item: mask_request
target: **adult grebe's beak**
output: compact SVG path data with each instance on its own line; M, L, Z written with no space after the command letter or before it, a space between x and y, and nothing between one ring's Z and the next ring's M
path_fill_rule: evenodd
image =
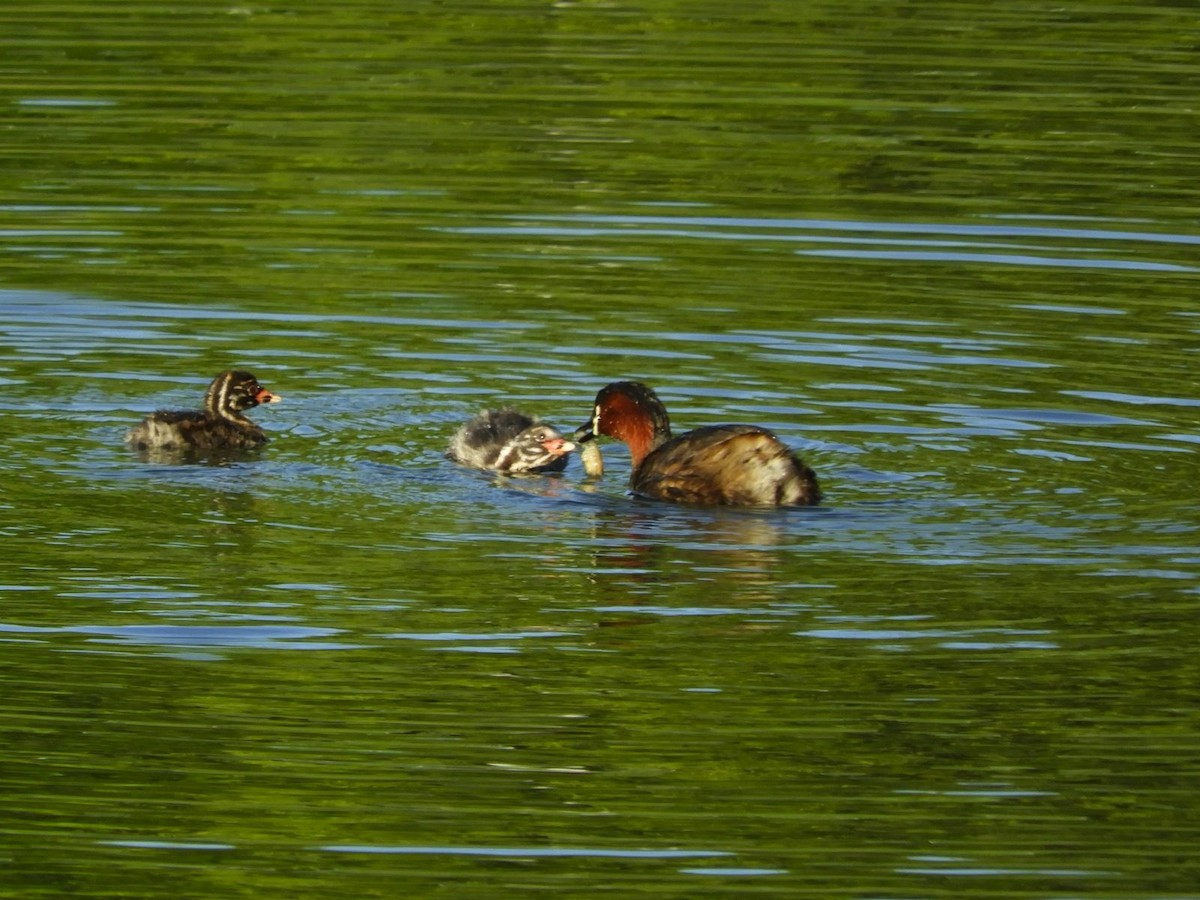
M595 436L593 421L589 421L575 430L572 436L574 440L581 443L585 443L593 440Z

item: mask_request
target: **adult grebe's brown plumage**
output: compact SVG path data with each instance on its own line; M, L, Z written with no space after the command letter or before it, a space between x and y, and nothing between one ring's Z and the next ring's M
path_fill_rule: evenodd
M821 495L815 473L769 430L757 426L736 424L707 426L673 437L667 411L653 390L640 382L611 382L597 394L592 419L575 432L575 441L586 442L601 434L620 439L629 446L632 460L631 490L640 495L674 502L717 505L745 505L806 506L818 504Z
M452 460L475 468L514 473L522 472L541 473L562 471L566 467L568 453L576 447L555 429L514 409L498 410L486 410L460 427L452 438L446 456Z
M244 411L264 403L279 402L282 398L262 387L251 373L239 370L230 370L220 374L211 383L205 393L203 410L161 410L150 415L126 434L126 442L140 450L202 450L255 448L269 439L261 428L243 415Z

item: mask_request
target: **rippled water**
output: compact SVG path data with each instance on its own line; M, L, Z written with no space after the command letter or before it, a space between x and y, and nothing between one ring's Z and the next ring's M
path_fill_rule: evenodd
M197 896L632 896L1179 897L1200 892L1196 863L1198 516L1195 91L1190 9L936 3L901 7L529 4L383 6L353 2L333 8L13 6L0 16L10 49L0 64L0 409L4 761L0 893L9 896ZM456 426L483 406L513 403L566 429L584 422L598 387L620 377L654 384L680 429L730 420L771 426L819 472L827 502L812 510L681 508L629 498L625 449L606 443L607 475L503 479L454 467L441 455ZM262 453L206 465L138 459L121 434L152 408L196 406L210 377L236 364L286 399L252 414L273 437Z

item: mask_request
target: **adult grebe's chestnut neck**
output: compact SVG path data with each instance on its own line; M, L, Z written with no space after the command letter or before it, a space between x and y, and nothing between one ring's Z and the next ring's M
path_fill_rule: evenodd
M638 467L648 454L671 437L669 417L665 407L652 389L641 382L612 382L597 394L592 425L593 432L606 435L625 442L630 450L633 467Z

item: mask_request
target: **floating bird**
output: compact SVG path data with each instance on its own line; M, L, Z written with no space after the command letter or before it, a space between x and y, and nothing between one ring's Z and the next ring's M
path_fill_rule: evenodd
M811 506L819 503L821 495L815 473L768 429L753 425L729 424L702 427L673 437L666 409L653 390L641 382L620 381L605 386L596 396L592 418L572 435L582 445L603 434L627 443L632 457L631 491L647 497L683 503L721 505Z
M451 439L446 455L452 460L475 468L512 473L537 473L560 472L565 468L569 452L575 449L575 444L567 440L560 432L532 417L513 409L484 411L461 426Z
M253 374L241 370L230 370L217 375L205 392L203 410L160 410L148 416L126 434L126 442L138 450L191 450L244 449L257 447L269 440L263 430L243 415L244 411L265 403L279 402L282 398L262 387Z

